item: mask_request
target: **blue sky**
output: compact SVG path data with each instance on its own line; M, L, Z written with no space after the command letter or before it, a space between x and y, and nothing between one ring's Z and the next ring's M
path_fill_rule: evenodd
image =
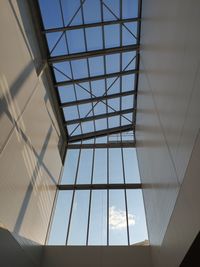
M106 149L86 149L81 151L80 158L80 163L77 170L79 150L68 150L61 183L66 184L74 184L77 172L77 184L91 183L91 176L94 183L107 183L109 175L109 183L123 183L125 178L126 183L140 183L136 152L134 148L124 148L122 149L109 149L109 154ZM95 27L75 30L45 34L51 56L56 56L120 46L136 44L137 22L124 23L121 29L119 24L102 27ZM136 51L126 52L126 53L92 57L88 59L83 59L54 63L53 68L56 82L60 82L100 75L135 69L136 59ZM124 19L137 17L138 8L137 0L122 0L122 13L120 13L120 0L104 0L103 11L103 19L101 15L101 6L99 0L86 0L83 5L83 9L79 11L80 0L61 0L64 20L64 26L91 23L120 19L120 15ZM59 86L58 91L61 103L79 100L102 95L134 90L135 75L131 74L118 78L111 78L69 85ZM109 245L127 245L127 228L125 198L125 190L109 190ZM89 245L106 245L107 229L107 190L92 191L91 200L91 214L89 228ZM124 97L111 99L103 102L73 106L63 108L65 121L127 109L134 107L134 95ZM74 198L68 245L85 245L86 241L90 191L76 191ZM147 239L147 234L142 194L141 190L127 190L128 214L130 240L131 244ZM66 241L67 230L72 197L72 191L59 191L56 208L49 240L49 244L63 245ZM106 119L95 120L67 126L68 134L77 135L132 123L132 112L119 117L119 115ZM39 0L40 6L45 29L63 27L59 0ZM107 142L107 137L96 138L95 142ZM133 136L123 134L123 140L133 140ZM114 135L109 137L112 141L119 141L119 136ZM95 152L93 176L92 169L93 154ZM88 143L94 142L94 138L83 142ZM122 43L120 43L120 32L122 28ZM122 151L124 159L124 170L122 160ZM73 14L78 11L73 20ZM107 161L109 161L109 168L107 168Z

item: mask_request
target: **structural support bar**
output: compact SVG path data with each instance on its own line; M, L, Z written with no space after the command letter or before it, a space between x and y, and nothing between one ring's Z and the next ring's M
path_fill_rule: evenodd
M129 91L127 91L120 93L113 94L101 96L99 97L95 97L84 99L83 99L76 101L66 102L61 104L61 108L77 105L85 104L93 102L98 102L110 99L122 97L127 96L134 95L135 93L135 91L133 90Z
M58 190L98 190L117 189L141 189L142 187L141 183L126 184L122 183L124 184L85 184L67 185L57 185Z
M90 132L86 134L77 135L71 136L69 136L68 140L68 144L72 142L85 140L97 137L106 136L110 134L115 134L128 131L133 131L134 127L134 124L130 124L122 126L118 127L115 127L103 130L96 131L94 132Z
M100 80L108 78L120 77L122 76L134 74L138 73L138 70L134 69L133 70L129 70L120 72L110 73L108 74L95 76L82 78L80 79L72 79L67 81L63 81L55 83L55 87L68 85L87 82L93 81Z
M95 27L100 27L108 25L122 24L125 23L137 22L140 21L140 18L136 17L137 18L131 18L119 20L106 21L94 23L84 24L79 25L75 25L63 27L53 28L46 29L42 32L47 33L60 32L65 31L76 30L88 28Z
M114 54L123 52L127 52L139 50L139 45L126 45L128 46L115 47L104 49L95 50L91 51L76 53L71 54L67 55L54 56L49 58L48 61L50 63L54 63L66 61L73 60L81 59L91 57L104 56L102 55Z
M95 116L91 116L78 119L70 120L65 121L65 125L69 125L85 122L93 120L95 120L111 117L119 115L131 113L136 109L132 108L129 108L131 109L126 109L118 111L116 111L108 113L100 114Z
M96 149L101 148L119 148L123 147L127 148L131 147L135 147L135 142L133 141L129 141L124 142L111 142L105 143L83 144L69 144L67 145L67 149L87 149L98 148Z

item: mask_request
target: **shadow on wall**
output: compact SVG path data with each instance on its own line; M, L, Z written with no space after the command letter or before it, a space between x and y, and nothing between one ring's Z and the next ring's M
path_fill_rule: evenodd
M39 267L42 255L41 253L40 256L39 263L37 263L30 257L29 253L26 253L25 251L18 243L9 231L5 229L0 227L0 266L7 267L28 267L26 266L33 267ZM32 250L31 249L35 250L36 246L39 247L39 245L35 244L35 247L32 246L28 249Z

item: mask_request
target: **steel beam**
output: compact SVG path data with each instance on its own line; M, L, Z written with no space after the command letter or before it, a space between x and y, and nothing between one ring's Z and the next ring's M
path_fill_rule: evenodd
M80 123L86 122L88 121L101 119L115 116L124 114L131 113L136 109L133 108L129 108L131 109L126 109L118 111L111 112L107 113L100 114L95 116L90 116L78 119L70 120L65 121L65 125L70 125Z
M91 132L84 134L79 135L69 136L68 140L68 144L72 142L80 141L89 139L97 137L106 136L110 134L114 134L128 131L132 131L134 128L134 124L130 124L122 126L118 127L115 127L107 129Z
M95 50L91 51L84 52L74 53L67 55L54 56L49 58L48 61L50 64L53 63L61 62L65 61L82 59L84 58L101 56L110 54L114 54L123 52L138 51L139 49L139 45L135 44L137 45L129 45L125 46L115 47L104 49Z
M111 142L105 143L83 144L69 144L67 145L67 149L87 149L98 148L96 149L105 148L119 148L123 147L126 148L131 147L135 147L135 142L133 141L126 141L122 142Z
M107 21L94 23L84 24L78 25L74 25L63 27L52 28L46 29L42 32L45 33L62 32L64 31L77 30L86 28L99 27L110 25L121 24L127 23L136 22L140 21L140 18L136 17L137 18L129 18L127 19Z
M65 184L61 185L57 185L57 189L60 190L95 190L107 190L107 189L111 190L128 189L140 189L142 188L142 184L140 183L124 184L125 183L121 184L85 184L67 185Z
M80 83L89 82L93 81L100 80L108 78L119 77L127 75L135 74L138 73L138 70L134 69L132 70L123 71L119 72L111 73L108 74L95 76L82 78L78 79L72 79L67 81L63 81L55 83L55 87L63 86L68 85Z
M66 102L62 103L60 107L62 108L76 105L80 105L89 103L94 102L98 102L106 100L111 99L127 96L133 95L135 94L135 90L130 90L132 91L128 91L114 94L106 95L98 97L94 97L85 99L83 99L76 101Z

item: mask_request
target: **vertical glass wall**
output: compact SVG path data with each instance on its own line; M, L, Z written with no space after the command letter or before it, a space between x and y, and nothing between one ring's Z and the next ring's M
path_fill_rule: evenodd
M144 208L138 166L135 148L97 148L88 149L83 148L75 149L68 149L67 152L62 178L57 197L57 202L51 228L48 244L71 245L130 245L144 241L148 239L146 225Z

